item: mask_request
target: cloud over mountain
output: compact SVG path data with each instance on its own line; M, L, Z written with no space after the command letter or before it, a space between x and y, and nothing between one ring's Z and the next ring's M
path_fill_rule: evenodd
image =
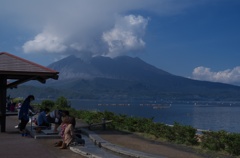
M129 16L122 17L118 20L113 29L107 32L104 32L102 37L103 41L107 43L108 49L106 56L115 57L119 55L124 55L121 53L127 52L132 50L144 48L145 44L145 43L142 38L144 35L144 33L148 23L148 19L145 18L141 16L127 15Z
M66 55L72 54L79 55L87 55L80 52L86 52L91 56L102 55L112 57L120 55L126 55L127 52L132 52L143 49L145 48L144 34L149 23L149 17L140 14L144 11L155 13L161 15L169 15L178 13L193 5L199 4L199 1L184 0L181 3L177 0L155 0L143 1L133 0L129 1L125 0L76 0L70 1L58 0L46 1L48 0L36 1L24 0L20 1L15 1L13 6L11 1L5 1L0 5L1 12L0 19L7 15L13 17L14 21L8 21L13 25L21 23L22 28L30 30L33 35L26 40L22 47L25 53L54 53Z
M216 82L220 82L224 83L233 84L239 85L240 83L240 66L238 66L232 69L229 69L221 71L215 72L210 69L202 66L196 68L195 68L192 73L193 79L209 81Z

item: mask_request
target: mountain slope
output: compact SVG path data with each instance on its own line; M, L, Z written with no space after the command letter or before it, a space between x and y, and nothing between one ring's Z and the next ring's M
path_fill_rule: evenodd
M95 57L88 60L83 60L74 56L70 56L52 64L48 67L60 72L59 80L55 81L53 80L44 85L40 85L47 91L52 92L52 89L56 89L55 93L48 94L46 91L46 96L58 97L56 95L63 95L69 98L124 98L146 98L189 99L203 99L226 100L237 100L240 95L240 87L226 84L194 80L171 74L163 70L157 68L145 62L138 58L134 58L126 56L123 56L112 59L107 57ZM45 92L40 92L42 96ZM38 85L35 82L34 86Z
M60 72L60 80L72 79L76 78L83 79L91 79L99 77L104 78L120 79L129 80L144 80L144 79L148 80L151 78L155 78L157 74L158 75L170 75L170 74L153 66L142 61L141 59L137 58L132 58L127 56L123 56L112 59L107 57L94 57L87 61L84 61L74 56L69 56L69 57L49 65L49 67Z

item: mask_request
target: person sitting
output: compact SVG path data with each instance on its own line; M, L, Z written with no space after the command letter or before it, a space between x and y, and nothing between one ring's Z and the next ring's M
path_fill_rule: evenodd
M47 115L50 111L50 109L49 108L45 108L44 110L39 113L37 121L37 125L40 126L44 126L49 127L50 125L50 124L47 119Z
M62 145L60 148L61 149L66 149L72 141L74 137L74 129L73 124L75 119L73 118L75 117L73 117L69 116L71 117L66 117L63 121L63 125L62 123L63 128L62 135L63 133L62 138L63 138Z
M50 123L54 123L54 125L55 123L54 130L52 131L57 132L59 131L57 130L60 125L61 125L62 121L62 116L64 115L62 110L55 110L51 112L50 112L48 116L47 117L48 122Z
M72 124L70 125L74 128L71 130L74 130L76 123L75 117L71 116L70 116L68 111L64 111L64 115L66 116L62 117L62 122L60 126L61 128L59 135L62 137L62 140L55 143L55 147L59 147L63 145L63 146L65 148L64 146L69 145L69 143L66 143L66 145L64 145L63 144L65 130L68 125L68 124ZM69 131L69 126L68 129Z

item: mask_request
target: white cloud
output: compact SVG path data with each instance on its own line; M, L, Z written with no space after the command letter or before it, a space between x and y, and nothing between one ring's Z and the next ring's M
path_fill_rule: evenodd
M192 73L193 79L209 81L215 82L219 82L231 84L240 85L240 66L236 67L232 69L228 69L223 71L215 72L211 71L211 69L210 68L202 67L202 66L194 69Z
M102 38L107 44L108 46L108 51L105 56L115 57L119 55L132 50L136 50L144 48L145 44L145 43L142 38L144 35L145 30L148 23L148 20L141 16L127 15L129 16L122 17L118 20L113 29L107 32L104 32Z
M24 52L28 53L37 52L57 53L59 53L64 52L67 48L66 44L65 46L64 44L64 40L53 32L54 31L50 31L47 29L41 33L36 36L35 36L34 40L31 40L27 42L23 45Z
M25 0L2 0L0 7L1 11L0 18L4 23L18 28L22 28L28 36L31 34L31 38L23 44L23 50L27 53L51 53L76 54L84 52L88 52L92 55L102 55L115 56L124 54L136 50L143 49L145 44L144 39L144 33L147 28L148 20L144 16L139 14L131 15L131 11L144 11L153 12L160 15L171 15L181 12L185 9L205 1L207 0L182 0L181 2L178 0L130 0L73 0L69 1L63 0L43 0L39 1ZM52 29L45 29L50 25Z

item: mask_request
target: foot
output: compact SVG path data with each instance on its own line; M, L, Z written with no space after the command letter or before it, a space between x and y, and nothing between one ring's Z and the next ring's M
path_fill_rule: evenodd
M58 149L67 149L67 146L64 142L61 147Z
M62 145L62 141L58 141L60 142L56 142L54 146L57 147L61 147Z
M58 149L68 149L65 147L61 147Z

